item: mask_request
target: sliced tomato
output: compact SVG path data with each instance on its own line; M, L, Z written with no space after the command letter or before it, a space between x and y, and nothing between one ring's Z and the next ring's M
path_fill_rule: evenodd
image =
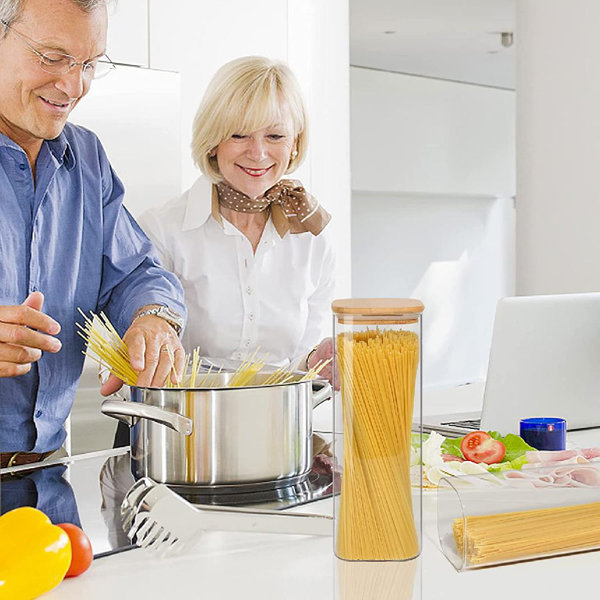
M466 460L478 463L494 464L502 461L505 455L506 450L504 444L500 441L494 439L487 433L483 431L475 431L466 435L461 442L461 451Z

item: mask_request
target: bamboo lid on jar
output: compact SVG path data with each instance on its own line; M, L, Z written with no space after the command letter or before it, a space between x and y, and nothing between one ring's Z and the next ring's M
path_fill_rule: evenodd
M396 317L410 315L419 315L425 310L422 302L416 299L398 298L349 298L345 299L334 300L332 304L332 310L340 323L369 323L383 322L391 324L401 324L415 322L417 319L393 319Z

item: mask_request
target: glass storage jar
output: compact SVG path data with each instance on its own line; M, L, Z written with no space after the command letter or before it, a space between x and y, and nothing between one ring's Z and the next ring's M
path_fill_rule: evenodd
M334 454L342 476L334 479L335 505L335 555L346 560L409 560L419 555L421 546L421 396L422 380L420 371L423 303L413 299L344 299L333 301L334 325L334 365L336 396L334 404Z

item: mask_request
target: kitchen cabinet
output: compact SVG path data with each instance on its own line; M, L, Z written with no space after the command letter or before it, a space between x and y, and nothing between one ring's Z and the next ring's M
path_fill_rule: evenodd
M224 63L239 56L262 55L285 60L287 56L287 0L255 0L250 7L246 0L228 0L224 2L209 2L205 0L180 0L176 3L170 3L163 0L149 0L149 51L151 68L171 71L200 70L206 73L206 83L214 71Z
M514 196L515 190L515 91L477 86L356 67L351 68L352 190L389 193L396 192L449 196L492 197Z
M87 97L73 111L71 121L89 128L97 134L103 145L114 169L125 185L125 204L135 217L153 205L161 204L181 193L180 183L181 163L180 116L180 76L176 73L158 71L127 66L120 66L106 77L95 81Z
M114 62L145 67L149 67L148 21L149 17L148 8L148 0L120 0L122 1L109 3L109 23L107 45L107 54Z

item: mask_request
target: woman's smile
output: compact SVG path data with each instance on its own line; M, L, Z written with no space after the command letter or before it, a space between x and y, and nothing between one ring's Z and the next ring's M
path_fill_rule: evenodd
M255 168L245 167L241 165L237 164L237 165L243 172L252 177L261 177L265 175L274 165L267 167L259 168L261 169Z

